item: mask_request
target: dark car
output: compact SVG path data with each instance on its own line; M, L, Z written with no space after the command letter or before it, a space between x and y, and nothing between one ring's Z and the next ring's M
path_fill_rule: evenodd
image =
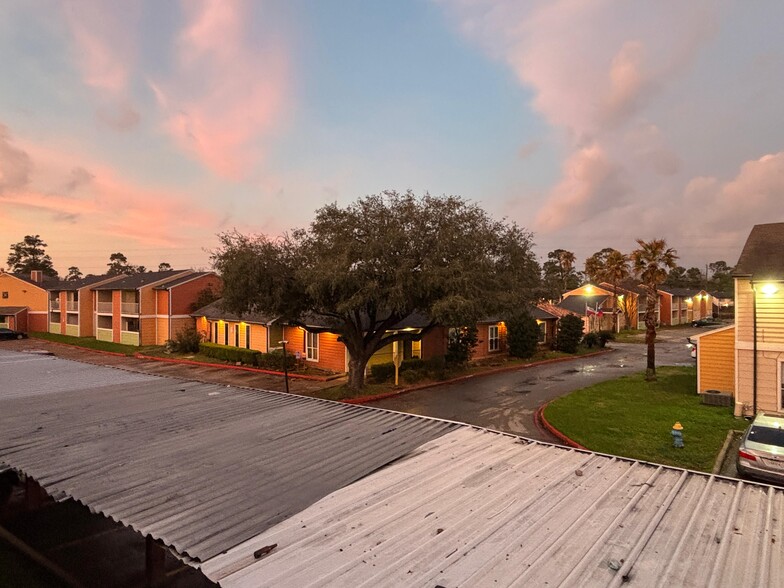
M6 328L0 328L0 340L4 340L21 339L27 338L27 334L22 332L17 331Z
M784 417L769 415L760 412L756 417L742 438L737 457L737 468L740 475L784 485Z
M718 319L711 317L705 317L700 319L699 319L692 322L692 326L695 327L714 326L722 324Z

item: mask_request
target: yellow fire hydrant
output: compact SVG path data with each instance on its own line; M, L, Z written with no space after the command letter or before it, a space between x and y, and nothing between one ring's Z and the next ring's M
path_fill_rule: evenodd
M683 431L683 427L680 422L676 422L673 426L671 432L673 439L673 446L676 448L684 448Z

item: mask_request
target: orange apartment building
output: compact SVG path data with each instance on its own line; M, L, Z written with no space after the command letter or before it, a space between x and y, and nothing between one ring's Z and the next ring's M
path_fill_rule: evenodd
M125 276L102 276L89 276L82 279L70 281L62 281L48 288L48 332L53 333L79 337L91 337L95 335L95 313L93 295L93 287L122 279Z
M162 345L184 328L194 324L189 309L202 290L209 288L219 292L222 282L214 272L197 272L193 270L170 270L161 272L149 272L125 276L120 279L92 287L95 313L95 337L100 340L137 346Z
M47 332L48 298L47 287L59 283L58 279L45 276L41 271L33 270L29 276L16 273L8 273L0 270L0 327L26 332L30 331Z

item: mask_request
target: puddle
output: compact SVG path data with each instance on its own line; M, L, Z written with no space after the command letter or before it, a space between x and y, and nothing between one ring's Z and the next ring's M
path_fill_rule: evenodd
M527 389L516 389L512 392L519 394L528 394L533 390Z

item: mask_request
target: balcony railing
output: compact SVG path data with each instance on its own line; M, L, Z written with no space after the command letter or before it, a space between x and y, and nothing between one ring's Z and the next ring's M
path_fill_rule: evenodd
M140 304L135 302L121 302L121 314L139 314L139 310Z
M50 299L50 308L53 310L59 310L60 308L60 300L58 299Z
M106 302L102 302L100 301L96 303L96 309L98 313L105 313L112 314L112 301Z
M76 312L79 310L77 301L67 301L66 303L66 307L67 311Z

